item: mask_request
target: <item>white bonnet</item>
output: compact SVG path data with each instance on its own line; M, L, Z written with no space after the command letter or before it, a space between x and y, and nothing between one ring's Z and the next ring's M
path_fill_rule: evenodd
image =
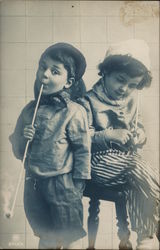
M150 62L149 51L149 47L145 41L143 40L135 39L131 39L129 40L123 41L119 43L116 43L110 46L106 53L106 54L105 58L111 55L128 55L139 61L145 65L148 70L150 70Z

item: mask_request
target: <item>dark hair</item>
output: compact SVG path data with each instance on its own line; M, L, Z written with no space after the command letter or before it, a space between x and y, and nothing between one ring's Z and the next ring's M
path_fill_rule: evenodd
M65 69L67 70L68 74L68 78L74 77L75 78L76 67L75 62L73 58L73 57L68 54L63 52L63 51L56 49L58 50L53 49L55 50L48 50L48 51L43 53L40 59L40 63L42 59L43 61L43 58L47 56L54 60L55 60L63 64Z
M70 90L70 95L72 100L75 100L82 97L86 94L86 87L84 82L82 78L79 80L68 89L69 92Z
M73 77L75 80L76 69L76 65L73 57L68 54L68 53L63 51L59 49L51 49L44 52L41 57L39 63L43 60L43 58L47 56L54 60L55 60L63 64L68 73L68 78L69 78ZM86 87L84 82L82 78L81 78L78 80L74 81L71 87L67 89L64 90L69 93L70 93L71 99L74 100L75 100L80 97L83 97L86 92Z
M101 76L103 76L105 74L110 74L113 72L124 72L130 76L131 77L142 76L143 74L143 78L142 81L138 84L137 89L143 89L144 87L148 87L151 85L152 75L151 77L151 72L139 61L135 59L128 55L113 55L105 58L103 62L98 65L99 73L97 73Z

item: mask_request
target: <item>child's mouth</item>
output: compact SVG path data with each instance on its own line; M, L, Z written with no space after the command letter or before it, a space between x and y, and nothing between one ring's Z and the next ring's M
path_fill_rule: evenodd
M47 90L48 88L48 84L47 84L43 82L41 82L41 85L43 85L43 90Z
M47 84L43 84L42 82L44 88L48 88L48 85Z
M48 82L42 80L41 83L42 84L45 86L49 85L48 84Z

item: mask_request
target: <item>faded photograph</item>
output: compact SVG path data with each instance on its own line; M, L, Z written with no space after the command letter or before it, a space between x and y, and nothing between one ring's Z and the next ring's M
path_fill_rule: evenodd
M159 153L159 1L66 1L44 0L0 0L0 143L0 249L117 249L156 250L160 249L160 186Z

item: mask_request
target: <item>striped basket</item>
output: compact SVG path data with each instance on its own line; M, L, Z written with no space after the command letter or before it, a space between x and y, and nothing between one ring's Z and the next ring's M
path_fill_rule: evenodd
M126 188L124 191L127 195L127 200L129 217L131 222L131 228L139 234L143 234L147 230L151 236L155 231L155 230L159 216L158 207L160 207L160 196L159 175L154 168L153 168L146 162L135 152L122 152L118 150L114 149L109 150L103 151L92 154L92 158L91 163L92 164L91 171L93 181L97 183L98 185L112 187L116 185L125 184Z
M151 183L152 187L157 189L158 182L157 184L156 178L155 169L152 169L151 166L146 163L146 162L142 160L141 156L135 152L123 152L119 150L115 149L111 149L107 150L98 152L92 154L91 165L91 171L92 179L96 182L102 185L109 186L117 185L121 184L125 184L126 182L131 183L135 182L140 183L145 187L148 186L147 182ZM153 186L154 183L154 187Z

